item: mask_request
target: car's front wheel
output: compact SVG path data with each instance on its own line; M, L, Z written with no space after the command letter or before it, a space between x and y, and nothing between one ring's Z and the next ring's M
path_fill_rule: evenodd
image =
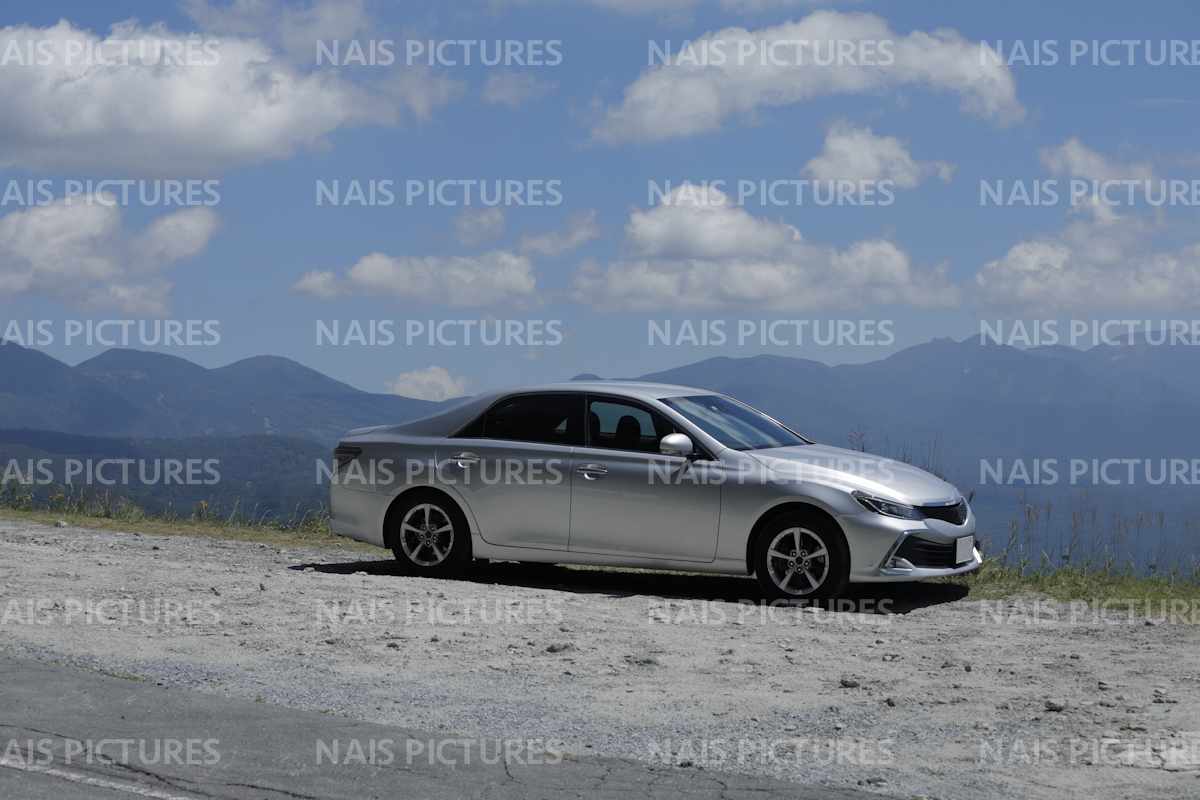
M770 599L823 600L835 598L844 591L848 583L850 558L843 534L834 523L816 514L797 512L783 515L769 522L756 541L753 553L753 564L756 576L765 593Z
M389 540L394 555L407 573L430 577L447 577L458 572L471 561L470 531L465 517L455 503L439 492L418 490L405 495L400 506L392 516Z

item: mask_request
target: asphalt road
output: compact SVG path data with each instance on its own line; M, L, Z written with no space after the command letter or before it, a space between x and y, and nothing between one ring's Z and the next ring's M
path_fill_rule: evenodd
M466 740L120 678L94 674L32 660L0 656L0 798L49 800L157 798L161 800L208 798L266 799L285 798L493 799L627 797L684 798L797 798L817 800L860 800L877 794L667 766L657 767L629 760L536 753L513 742Z

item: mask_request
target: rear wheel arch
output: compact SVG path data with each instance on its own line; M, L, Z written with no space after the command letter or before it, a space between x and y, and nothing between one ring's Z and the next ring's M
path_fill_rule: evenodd
M415 486L405 490L396 496L389 505L384 517L382 529L383 546L388 549L392 549L394 544L391 540L393 529L398 528L399 516L405 507L416 493L440 496L445 502L454 506L467 520L469 528L472 519L464 505L455 497L441 489L429 486Z

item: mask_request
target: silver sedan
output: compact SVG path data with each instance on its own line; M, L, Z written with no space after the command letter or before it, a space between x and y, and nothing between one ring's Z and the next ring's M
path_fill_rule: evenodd
M407 572L430 576L452 576L476 558L754 575L771 599L832 599L851 582L908 581L968 572L980 566L973 513L958 489L923 470L888 458L816 444L773 419L731 398L694 388L646 383L597 381L534 386L483 393L441 413L404 424L352 430L338 445L329 485L333 532L392 550Z

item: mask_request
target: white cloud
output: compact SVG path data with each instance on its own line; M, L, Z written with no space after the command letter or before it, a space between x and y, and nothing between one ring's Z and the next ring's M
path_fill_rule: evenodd
M288 157L299 147L325 145L327 135L340 127L362 123L395 124L404 108L419 118L460 91L463 84L425 70L398 72L370 87L350 82L348 69L324 68L306 74L260 39L169 31L160 24L142 28L134 19L113 25L109 37L98 36L64 21L43 30L24 26L0 28L0 52L7 56L11 45L25 57L27 41L51 40L52 64L21 67L10 58L0 71L0 168L53 169L99 169L137 175L190 173L199 178L233 165ZM195 63L162 63L160 40L210 40L220 41L210 52L199 48L193 55ZM66 63L67 40L81 43L86 52ZM108 42L102 52L110 67L85 57L102 42ZM126 65L121 41L130 41Z
M388 393L416 399L438 402L465 395L467 387L473 382L465 377L453 378L444 368L435 365L424 369L407 372L398 376L396 380L385 383Z
M1200 243L1187 244L1167 252L1154 251L1152 239L1164 226L1133 213L1119 214L1111 206L1080 204L1078 216L1056 235L1048 235L1018 243L1001 258L987 263L975 277L976 302L1001 312L1032 315L1068 311L1087 311L1109 309L1155 313L1200 306Z
M350 295L382 296L457 307L474 307L519 301L536 302L534 266L528 257L505 250L492 250L475 256L443 255L393 257L377 252L365 256L347 270L344 278L339 278L331 271L311 271L292 288L321 299Z
M539 98L558 86L558 82L542 81L532 74L525 72L516 72L503 71L491 73L482 89L482 97L489 102L503 104L515 108L527 101Z
M480 209L474 206L466 206L453 219L456 231L456 238L461 246L468 247L494 240L503 234L506 226L505 210L499 206L487 207Z
M872 14L846 14L822 10L798 20L752 32L740 27L727 28L691 41L698 61L706 41L710 57L707 67L681 59L676 51L671 66L658 65L648 69L624 90L624 101L609 108L593 130L592 138L605 143L657 141L719 129L728 117L754 118L760 107L786 105L829 94L880 94L897 87L910 84L938 91L952 91L961 96L961 111L1005 125L1023 120L1025 110L1016 99L1015 79L1005 65L980 64L978 47L950 28L899 35L889 29L886 21ZM825 66L814 63L812 44L803 47L803 64L797 64L796 46L785 44L775 49L776 60L785 64L760 64L760 41L820 41L823 61L834 42L893 41L887 48L895 57L889 64L861 65L834 62ZM725 64L716 66L711 42L724 39ZM755 46L754 54L739 65L739 40ZM872 60L886 62L889 58L877 48ZM856 46L854 61L860 57Z
M840 120L833 125L826 137L822 154L809 161L803 170L818 180L892 180L897 188L915 188L925 176L936 171L943 182L949 182L957 166L943 161L916 161L909 154L903 141L893 136L882 137L874 135L870 127L856 129L848 121Z
M835 246L806 242L796 227L752 216L726 198L722 205L709 204L706 190L698 190L698 204L676 205L683 191L681 186L672 193L671 200L649 210L633 209L625 230L627 248L621 260L603 265L589 258L576 267L568 289L568 296L598 311L674 309L696 311L738 308L779 311L852 310L871 304L904 303L919 306L951 306L959 302L960 290L946 282L945 266L931 273L914 272L907 254L892 242L881 238L856 242L840 252Z
M1039 158L1043 166L1057 177L1063 176L1101 181L1112 180L1152 180L1156 177L1152 164L1149 160L1142 162L1123 164L1114 163L1103 155L1086 147L1076 136L1055 147L1049 147L1039 150Z
M574 250L587 241L600 236L601 231L595 220L595 208L586 212L574 215L567 220L565 230L558 230L533 237L523 234L521 238L520 249L522 253L530 253L550 257L560 256Z
M92 197L91 206L86 196L75 197L69 206L64 199L10 213L0 219L0 297L13 298L23 294L53 297L83 310L117 309L132 316L167 316L171 313L168 294L173 285L160 274L165 267L202 251L220 224L217 214L209 207L190 208L158 218L136 235L122 229L122 212L115 196L106 192Z
M267 0L235 0L230 5L218 8L206 0L185 0L182 6L185 13L205 30L226 34L266 38L279 45L297 60L312 61L316 51L316 40L347 42L366 29L368 22L363 0L315 0L304 8Z
M578 2L633 15L656 13L667 15L684 12L694 6L699 5L708 0L575 0ZM831 4L826 0L720 0L721 7L725 9L746 12L754 12L804 5ZM527 0L493 0L494 4L498 5L504 2L514 3L527 2ZM857 3L863 0L840 0L841 3Z

